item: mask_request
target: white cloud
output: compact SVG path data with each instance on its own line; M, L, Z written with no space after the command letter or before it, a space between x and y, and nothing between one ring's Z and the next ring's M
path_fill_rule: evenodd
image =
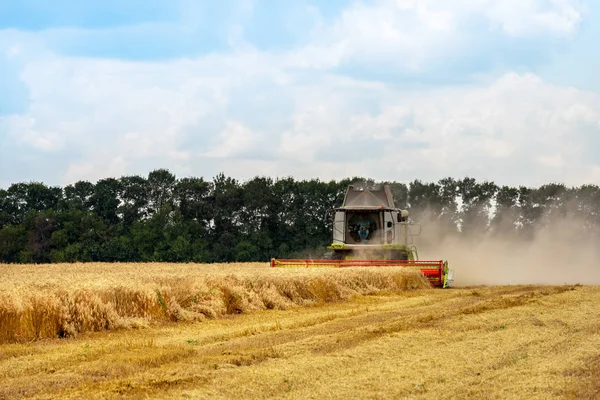
M338 66L344 62L360 59L372 62L384 61L412 70L419 67L421 63L441 53L447 54L448 47L454 47L458 44L452 42L456 34L455 17L450 10L441 9L435 5L431 6L426 3L385 1L380 1L373 5L368 5L358 2L343 11L340 17L330 26L320 26L314 30L312 43L294 53L296 59L304 60L304 65L325 68Z
M86 161L71 163L65 172L63 178L65 182L71 183L81 180L96 181L103 178L114 177L120 177L129 173L128 169L131 163L126 160L123 156L111 157L111 154L107 154L106 152L102 152L105 157L101 160Z
M21 52L21 48L19 44L14 44L10 46L9 46L7 50L5 52L7 58L10 59L17 57L20 53Z
M507 158L511 156L515 151L515 147L511 143L506 140L489 138L487 138L480 141L473 146L491 158Z
M408 0L377 0L372 5L354 1L331 25L321 24L315 28L310 43L290 54L290 62L304 67L323 68L337 67L347 62L385 63L391 68L401 68L411 71L418 71L434 61L455 56L466 51L487 32L480 27L474 32L468 31L475 20L484 22L489 31L499 30L505 34L516 37L525 37L550 35L557 36L569 35L576 31L582 19L584 8L577 0L462 0L455 1L437 0L412 1Z
M575 181L600 163L583 155L590 149L588 131L580 129L583 122L587 128L600 125L600 97L595 94L551 85L532 74L506 74L485 84L453 88L407 89L322 74L306 79L303 71L293 71L277 65L272 55L253 52L234 56L210 56L197 59L160 63L137 63L59 58L29 64L23 75L34 99L27 115L19 117L11 130L45 151L69 150L75 157L63 174L63 183L78 179L129 173L143 173L152 168L167 167L178 173L210 175L222 170L236 177L246 178L262 170L265 174L343 178L349 173L387 179L436 179L446 176L475 175L504 182L538 184L551 180ZM257 97L274 111L283 102L288 102L293 110L284 119L284 128L252 128L256 115L236 111L236 118L232 117L231 100L233 93L248 93L263 90L259 97L248 96L236 100L236 108L249 108ZM282 89L269 96L268 87L277 88ZM276 77L283 74L288 77L282 82Z
M534 160L543 166L553 168L564 168L567 164L562 155L563 154L555 154L553 155L535 155Z
M534 34L544 34L567 35L573 33L577 28L582 18L583 7L579 1L563 0L491 0L485 2L486 13L490 20L508 34L515 36L526 36Z
M457 2L381 0L370 6L355 2L330 26L320 25L307 45L280 53L260 52L245 44L241 30L237 31L235 52L162 62L138 62L62 57L45 50L31 55L44 39L38 36L31 44L11 33L9 44L19 43L19 56L25 65L21 77L30 90L31 104L24 115L0 117L0 125L9 129L12 138L44 153L65 152L72 156L67 167L57 173L65 184L78 179L93 179L130 173L147 173L151 168L166 167L177 173L211 176L220 171L242 179L257 175L338 178L356 175L395 180L428 179L469 175L514 184L538 184L554 181L578 182L585 177L596 180L600 156L593 153L592 137L600 128L600 95L553 85L532 74L507 73L468 85L415 88L339 76L324 70L357 62L380 62L391 70L417 70L469 51L463 27L471 18L485 16L487 23L511 35L570 34L577 28L581 17L579 4L571 1L522 1L510 8L502 0L462 0ZM263 115L252 113L257 102Z
M45 152L51 152L60 150L64 147L65 141L64 137L56 132L38 126L35 117L31 116L13 115L6 119L7 131L11 134L7 138L16 143L21 143L29 146L37 150Z
M589 169L580 177L576 183L579 184L588 184L593 183L597 185L599 184L600 180L600 165L595 165L597 166L593 166Z
M347 105L366 93L358 90L351 96L340 94L348 103L341 102L331 95L332 87L322 87L323 96L331 106L318 109L312 115L303 110L296 113L293 131L282 136L284 154L304 159L305 164L318 165L323 162L315 156L319 148L329 152L333 156L348 149L356 155L355 160L369 159L370 154L377 154L364 166L363 173L388 179L399 179L399 171L410 176L426 176L431 179L447 176L475 175L512 183L525 182L536 184L558 179L570 182L578 181L585 171L600 163L600 154L593 160L589 160L590 142L589 132L578 129L581 118L573 119L574 110L589 110L600 107L600 96L547 84L534 75L507 74L488 84L473 88L440 89L427 91L399 91L390 96L387 88L379 92L381 112L353 114L354 108ZM305 104L313 105L313 97L308 97ZM588 122L591 114L584 114ZM592 122L600 122L597 116Z
M228 158L238 156L242 156L246 153L256 151L261 140L261 136L242 124L236 121L228 121L224 130L218 134L209 152L201 153L201 155L212 158Z

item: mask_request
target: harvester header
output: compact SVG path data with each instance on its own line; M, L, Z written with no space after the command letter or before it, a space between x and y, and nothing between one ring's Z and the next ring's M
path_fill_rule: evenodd
M411 221L408 210L399 209L395 205L390 187L386 185L381 189L360 189L353 186L348 187L341 207L331 209L328 214L332 219L332 244L327 247L330 251L321 259L271 259L271 267L289 267L293 268L320 267L338 268L351 267L401 267L418 270L436 287L450 287L453 282L453 271L449 269L447 261L439 260L419 260L417 249L412 243Z

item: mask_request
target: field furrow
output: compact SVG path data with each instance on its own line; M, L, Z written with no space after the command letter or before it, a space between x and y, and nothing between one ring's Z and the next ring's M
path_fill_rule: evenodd
M394 398L453 399L476 398L499 399L594 398L598 393L600 333L600 314L596 306L600 300L600 288L583 286L513 286L465 288L444 290L421 289L393 294L357 295L340 301L284 310L264 310L212 320L171 323L143 328L87 333L68 339L56 339L1 345L0 351L0 398L213 398Z

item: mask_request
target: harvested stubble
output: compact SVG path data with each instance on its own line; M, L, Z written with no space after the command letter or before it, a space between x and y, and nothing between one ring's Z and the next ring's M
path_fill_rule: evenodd
M168 264L154 263L136 264L80 263L45 265L2 265L5 279L0 285L0 343L56 337L68 337L83 332L120 328L133 328L168 321L195 321L266 309L282 309L344 300L354 295L366 295L389 291L394 292L431 287L420 273L399 268L315 269L270 269L265 263L199 264Z

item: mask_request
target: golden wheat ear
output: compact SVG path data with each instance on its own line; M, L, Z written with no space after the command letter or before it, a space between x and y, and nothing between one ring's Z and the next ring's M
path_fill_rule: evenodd
M260 310L279 309L342 301L357 295L368 295L380 292L395 292L429 287L429 283L417 271L408 271L402 268L367 268L339 270L273 269L262 263L241 263L202 265L149 263L113 264L107 263L81 264L57 264L49 266L9 265L11 281L0 284L0 330L0 344L41 339L73 337L81 333L115 329L142 328L150 325L178 321L198 321Z

